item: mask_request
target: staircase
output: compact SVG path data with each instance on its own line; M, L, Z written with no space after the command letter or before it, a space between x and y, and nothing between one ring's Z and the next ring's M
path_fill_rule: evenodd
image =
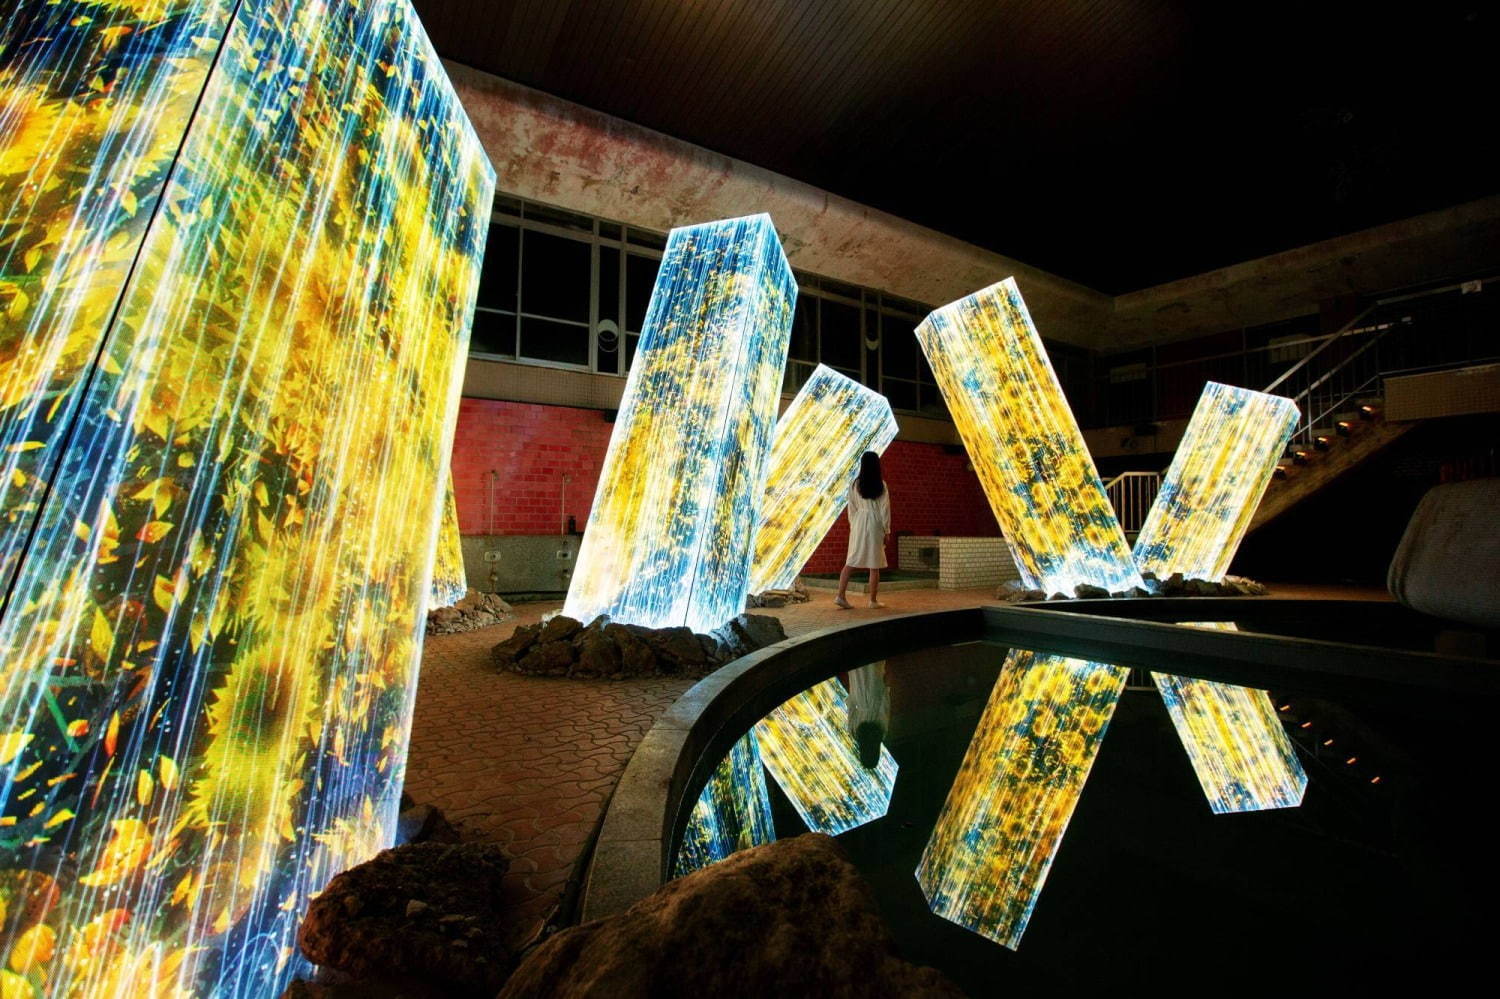
M1489 295L1495 295L1500 279L1493 278L1423 289L1382 298L1371 304L1267 386L1264 391L1293 398L1301 412L1298 425L1250 525L1250 531L1268 523L1403 436L1417 424L1387 422L1384 418L1383 386L1386 376L1459 367L1491 360L1493 330L1486 324L1467 323L1477 329L1463 328L1471 313L1464 298L1490 284Z

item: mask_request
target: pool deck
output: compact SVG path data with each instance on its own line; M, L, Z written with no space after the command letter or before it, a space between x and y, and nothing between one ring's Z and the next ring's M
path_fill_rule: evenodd
M420 803L437 805L458 826L465 840L497 842L514 858L505 886L511 902L509 934L518 944L536 935L560 905L610 794L638 742L657 719L694 681L678 678L614 681L529 677L498 671L491 665L489 650L515 629L559 608L561 600L519 604L515 618L490 629L426 639L415 710L405 788ZM969 590L911 589L882 595L885 609L865 608L861 597L848 612L832 606L832 593L814 588L810 602L754 612L778 616L790 637L876 615L943 610L994 603L993 588ZM1390 599L1384 590L1371 587L1271 584L1271 599Z

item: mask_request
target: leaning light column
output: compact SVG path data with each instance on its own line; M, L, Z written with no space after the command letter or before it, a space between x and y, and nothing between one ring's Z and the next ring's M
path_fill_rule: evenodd
M563 612L585 622L600 614L647 627L685 626L706 633L742 611L748 590L753 533L772 436L797 287L768 214L674 229L668 239Z
M758 519L749 593L789 588L846 505L846 490L857 473L861 456L866 450L883 454L899 430L886 397L823 365L819 365L777 422Z
M1291 399L1211 382L1207 383L1136 542L1134 556L1139 569L1162 577L1179 572L1188 577L1216 580L1225 574L1297 422L1299 410ZM1152 674L1213 812L1224 813L1300 805L1308 780L1266 691L1159 673ZM1209 623L1203 627L1232 629L1233 625Z
M1001 528L1013 544L1022 578L1032 587L1069 593L1081 582L1116 590L1141 583L1121 528L1016 285L1010 278L931 313L915 331ZM1122 690L1128 670L1113 665L1025 653L1010 654L917 869L917 877L933 912L1012 948L1019 942Z

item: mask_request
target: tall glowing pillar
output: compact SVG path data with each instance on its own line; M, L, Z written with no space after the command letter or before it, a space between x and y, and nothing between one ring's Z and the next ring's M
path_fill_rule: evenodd
M861 455L867 451L883 453L897 434L897 424L885 397L820 364L776 424L763 497L760 502L749 593L789 588L844 508L848 487L857 474Z
M667 242L564 607L565 614L586 622L599 614L646 627L686 626L707 633L742 611L748 591L754 530L772 438L797 286L769 217L763 214L673 230Z
M848 695L836 677L816 685L786 701L756 724L754 731L764 764L810 830L834 836L884 816L888 810L899 767L886 747L880 747L878 765L867 769L861 764L855 739L848 726Z
M1007 279L930 313L915 332L1002 531L1013 546L1021 575L1029 586L1071 595L1076 585L1087 582L1113 592L1141 583L1124 535L1014 279Z
M934 913L1012 949L1018 946L1115 709L1129 670L1120 667L1013 649L1006 659L919 864L916 877Z
M738 851L773 842L776 837L769 796L756 735L753 730L736 742L711 775L689 815L674 863L674 876L682 876L721 860Z
M1140 569L1163 577L1180 572L1183 576L1216 580L1225 574L1298 420L1298 409L1291 399L1211 382L1207 383L1136 542L1134 556ZM1219 813L1297 806L1302 800L1308 780L1266 691L1153 672L1153 678L1213 811ZM1233 629L1232 623L1208 624L1202 627Z
M0 462L4 462L0 560L7 595L0 613L0 904L5 996L274 995L303 964L293 945L298 915L332 875L392 841L442 492L494 176L411 7L402 0L375 0L339 9L299 0L109 4L62 0L24 5L0 27Z
M446 478L443 502L443 512L437 539L428 609L450 607L463 599L468 589L453 485L451 475Z

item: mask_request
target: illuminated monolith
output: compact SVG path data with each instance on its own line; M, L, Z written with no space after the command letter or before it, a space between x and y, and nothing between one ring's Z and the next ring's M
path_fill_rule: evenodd
M1098 751L1129 671L1121 667L1013 649L1006 659L917 868L917 879L934 913L1012 949L1018 946Z
M1210 382L1205 387L1136 542L1134 556L1141 572L1217 580L1225 574L1298 420L1297 404L1286 398ZM1302 800L1308 780L1266 691L1153 672L1153 678L1213 811L1219 813L1297 806ZM1233 630L1232 622L1199 626Z
M468 589L453 485L451 476L446 479L443 503L443 511L434 559L428 609L450 607L464 598Z
M756 511L762 497L796 292L794 280L769 217L763 214L673 230L669 235L571 581L564 614L586 622L603 613L620 622L653 627L685 626L706 634L743 610L748 589Z
M738 851L772 842L776 837L769 797L756 736L753 730L737 741L709 778L689 815L675 859L673 877L681 876L721 860Z
M1041 341L1013 279L1007 279L930 313L915 332L1003 534L1012 544L1020 573L1027 586L1072 595L1077 584L1091 584L1112 592L1141 584L1126 539Z
M844 687L836 678L824 681L789 699L756 724L754 730L765 765L810 830L835 835L885 816L899 768L887 748L880 747L878 766L866 769L861 763L855 739L848 726L849 708Z
M493 172L409 4L387 0L345 5L334 17L325 5L284 0L136 3L61 2L23 4L0 30L0 419L5 519L0 531L8 598L0 614L0 947L5 996L274 996L306 965L294 945L300 913L331 876L392 842L445 472L493 187Z
M861 456L866 450L883 454L899 430L886 397L823 365L818 365L776 424L763 498L760 505L749 593L789 588L845 507L848 487L857 475Z

